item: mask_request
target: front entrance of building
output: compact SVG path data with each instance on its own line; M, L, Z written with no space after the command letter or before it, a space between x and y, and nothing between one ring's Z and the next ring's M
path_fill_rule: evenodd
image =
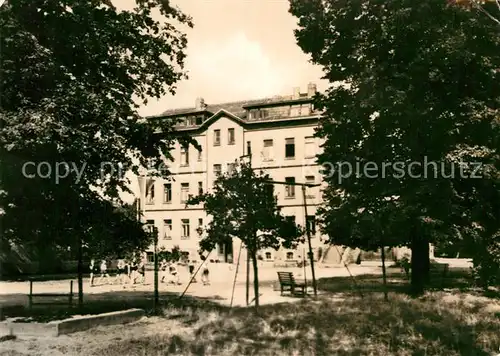
M233 245L232 241L228 241L228 242L220 244L218 242L217 247L217 253L219 261L226 263L232 263L233 261Z

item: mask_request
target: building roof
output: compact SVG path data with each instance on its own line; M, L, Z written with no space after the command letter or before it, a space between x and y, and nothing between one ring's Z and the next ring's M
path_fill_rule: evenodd
M206 105L204 110L197 109L196 107L173 109L164 111L163 113L150 117L165 117L199 113L207 111L213 114L217 113L220 110L224 110L233 114L241 118L245 118L247 108L283 104L293 101L310 101L306 94L301 94L300 98L294 100L292 95L282 96L276 96L267 98L248 100Z
M203 98L197 98L195 106L187 108L181 108L168 110L158 115L146 117L149 119L181 118L185 116L204 117L203 122L195 124L191 122L187 124L187 120L182 124L176 125L177 129L182 131L186 130L201 129L212 122L223 114L229 115L234 119L246 125L247 124L267 123L280 121L293 121L306 119L317 118L320 113L313 109L308 115L292 117L288 115L278 114L275 113L270 115L248 117L248 112L254 109L293 105L295 104L312 103L312 96L316 91L316 85L310 82L307 93L300 93L300 88L294 88L294 95L278 95L271 97L258 99L238 101L214 104L205 104Z

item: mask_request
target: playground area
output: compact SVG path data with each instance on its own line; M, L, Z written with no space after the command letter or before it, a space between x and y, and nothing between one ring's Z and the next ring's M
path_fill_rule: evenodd
M443 259L437 262L450 264L450 272L444 287L439 279L435 281L440 287L429 292L421 298L409 298L398 286L408 282L398 267L388 267L389 302L384 302L381 290L382 281L380 264L373 262L334 268L317 267L318 298L282 296L273 286L278 280L276 272L291 272L301 281L304 277L302 268L264 268L259 269L260 301L261 307L257 315L252 308L245 308L245 269L239 269L235 286L233 308L229 308L235 271L222 263L211 271L211 284L194 283L190 285L183 299L178 298L188 285L189 273L181 271L181 285L160 284L160 306L157 315L149 315L131 323L103 326L56 337L20 337L0 343L0 354L11 355L137 355L164 354L187 355L324 355L412 355L416 354L439 355L494 355L500 346L500 303L493 298L484 296L465 286L471 281L466 280L469 261ZM151 309L153 302L153 273L148 271L145 284L133 285L104 284L89 288L89 278L84 279L84 310L79 312L84 316L106 311L132 308ZM0 283L0 303L7 310L25 304L29 290L29 281ZM34 292L68 292L70 279L33 282ZM253 279L250 275L250 300L253 299ZM306 279L310 285L310 267L306 267ZM48 311L37 307L42 314ZM75 294L78 289L73 279Z
M196 282L189 285L190 277L188 270L179 269L180 284L159 283L160 298L167 296L180 295L186 290L186 295L191 297L207 299L223 305L230 305L234 280L236 270L234 266L226 264L212 264L210 274L210 285L203 285L200 281L201 275L196 277ZM146 276L144 284L118 283L113 275L108 281L105 277L99 285L99 277L95 278L98 284L90 288L89 277L83 280L85 298L125 298L129 295L142 295L153 292L154 284L154 271L146 271ZM298 281L306 282L309 287L308 292L312 294L312 284L311 269L309 265L305 268L263 267L259 269L260 304L270 304L289 301L293 298L282 296L274 287L278 281L277 272L282 271L292 272ZM335 277L342 277L382 273L379 265L375 263L368 263L359 265L339 266L327 268L319 266L315 268L316 279ZM29 281L8 282L4 281L0 283L0 306L13 305L24 305L28 303ZM69 293L71 279L64 279L60 280L33 281L33 293ZM233 301L233 306L246 306L246 273L245 266L240 266L236 279ZM253 274L250 270L250 300L253 300ZM73 278L73 293L77 299L77 281Z

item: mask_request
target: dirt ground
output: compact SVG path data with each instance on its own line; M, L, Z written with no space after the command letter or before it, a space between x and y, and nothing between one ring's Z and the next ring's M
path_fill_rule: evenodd
M212 284L205 286L200 283L191 283L185 295L212 299L222 304L230 304L235 273L235 269L230 269L228 265L221 265L212 267L210 279ZM279 293L274 292L272 286L277 280L277 270L284 270L293 272L297 280L304 280L304 268L260 268L259 273L259 281L261 286L262 304L280 302ZM154 277L152 272L147 272L145 284L131 285L110 284L104 279L101 285L90 287L88 278L84 279L84 293L88 295L105 293L110 297L114 293L123 294L127 291L142 292L152 291ZM0 282L0 305L26 304L29 291L29 282ZM349 276L349 272L354 276L364 274L380 273L380 268L375 265L355 265L347 267L319 268L315 268L316 279L339 276ZM69 292L70 286L70 280L33 282L33 293L62 293ZM245 286L246 274L244 268L240 268L237 277L233 305L237 306L245 304ZM181 293L186 289L190 279L187 271L180 270L181 285L160 283L159 288L160 292ZM309 266L305 270L306 283L311 286L311 270ZM76 279L73 283L73 291L77 293L77 284ZM250 275L251 284L253 285L253 276Z

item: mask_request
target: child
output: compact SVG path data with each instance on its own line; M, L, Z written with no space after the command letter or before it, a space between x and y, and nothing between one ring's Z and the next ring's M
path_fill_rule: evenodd
M202 275L202 281L203 285L210 285L209 274L209 262L207 262L203 268Z
M98 272L97 266L94 259L91 259L90 264L90 287L93 287L94 285L94 280L95 276Z
M161 277L160 282L163 283L164 283L164 281L167 276L167 272L168 264L166 260L167 259L163 259L160 264L159 268L159 272Z
M145 284L145 261L143 260L141 260L138 267L138 273L141 277L141 284Z
M105 276L108 284L109 282L110 284L110 277L107 271L107 264L106 260L102 260L101 263L100 267L100 271L101 275L99 281L99 283L100 285Z
M196 283L196 280L194 276L195 271L196 261L190 259L188 269L189 267L189 272L191 280L192 283Z
M118 261L117 268L116 283L117 282L123 285L125 284L125 278L127 275L127 267L125 261L122 259L121 259Z
M137 273L138 267L135 258L133 258L129 265L129 271L130 269L129 275L130 283L131 285L135 284L135 282L137 277Z
M172 283L180 285L181 284L180 282L179 275L177 269L177 268L174 263L171 263L169 266L169 270L170 274L172 277Z

